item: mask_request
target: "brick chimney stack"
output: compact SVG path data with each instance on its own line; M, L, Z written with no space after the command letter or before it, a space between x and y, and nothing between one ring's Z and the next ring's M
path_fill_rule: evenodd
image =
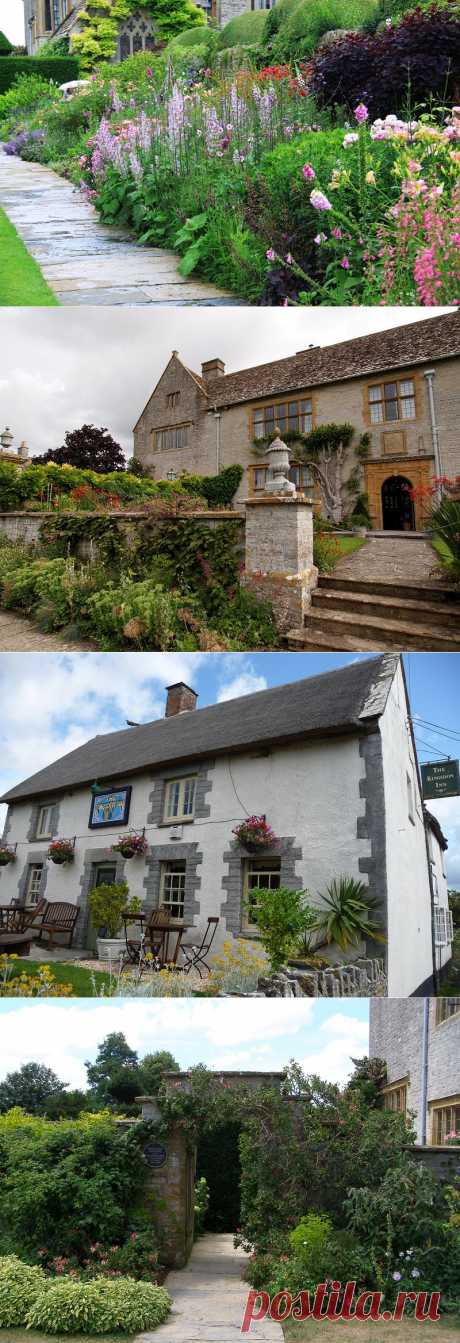
M225 374L225 364L220 358L215 358L202 363L202 377L205 382L213 379L217 377L223 377Z
M166 718L196 709L198 696L196 692L183 682L179 682L167 687L167 697L165 713Z

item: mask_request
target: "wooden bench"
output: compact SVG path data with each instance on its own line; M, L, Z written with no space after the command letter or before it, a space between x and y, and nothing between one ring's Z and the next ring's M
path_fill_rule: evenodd
M33 926L38 934L37 940L41 941L45 933L48 938L48 944L51 949L55 944L56 935L64 935L68 938L67 946L71 947L79 910L77 906L68 902L54 901L56 902L46 902L44 909L40 914Z
M11 906L0 906L0 954L29 954L32 937L29 920L23 907Z

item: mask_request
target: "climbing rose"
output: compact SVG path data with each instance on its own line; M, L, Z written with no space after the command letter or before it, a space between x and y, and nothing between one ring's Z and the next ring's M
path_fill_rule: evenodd
M332 206L327 197L320 190L314 189L310 195L310 203L316 210L325 211L332 209Z
M305 180L315 180L316 174L311 164L307 163L303 165L302 172Z

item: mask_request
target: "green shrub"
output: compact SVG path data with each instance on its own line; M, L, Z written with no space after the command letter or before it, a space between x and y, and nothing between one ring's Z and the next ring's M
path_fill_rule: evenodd
M165 1289L146 1282L138 1282L129 1278L120 1278L112 1280L102 1278L89 1282L77 1282L66 1278L55 1282L44 1292L38 1296L29 1310L27 1319L28 1327L51 1334L66 1333L102 1334L117 1331L130 1334L154 1328L164 1322L170 1310L171 1300Z
M292 7L279 27L273 43L273 56L279 60L296 60L308 57L315 51L321 38L328 32L337 29L359 29L374 16L377 22L379 9L378 0L299 0Z
M219 39L218 48L222 49L240 46L245 47L262 43L266 21L266 13L260 9L242 14L232 19L223 28Z
M129 889L126 881L115 883L100 883L90 891L89 902L93 923L101 937L115 938L122 925L122 915L128 904Z
M77 59L73 57L43 59L24 57L8 56L10 57L0 57L0 94L6 92L14 83L17 75L34 76L39 76L41 80L48 80L57 85L79 78L79 64Z
M0 1258L0 1328L9 1329L24 1325L29 1310L35 1302L38 1296L43 1293L47 1285L47 1280L43 1271L40 1267L34 1267L24 1263L14 1255L10 1255Z
M168 51L172 52L183 47L188 48L196 46L212 46L214 35L210 29L207 27L194 27L183 31L175 36L168 45Z

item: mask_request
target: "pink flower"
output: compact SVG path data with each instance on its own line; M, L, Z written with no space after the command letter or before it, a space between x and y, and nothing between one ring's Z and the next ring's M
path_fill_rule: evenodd
M332 230L332 234L336 239L340 240L342 237L342 230L338 227L334 227Z
M266 253L266 257L269 261L273 261L276 259L276 255L274 250L272 249L274 248L269 248Z
M316 235L314 239L314 243L319 246L320 245L324 242L326 241L326 235L321 232Z
M349 270L350 269L350 265L349 260L347 256L344 256L341 261L340 263L341 267L345 270Z
M327 197L320 190L314 189L310 195L310 202L314 209L321 211L327 211L333 208Z
M359 103L354 112L355 120L360 124L364 123L368 117L368 109L364 103Z
M289 266L293 264L293 258L289 251L286 255L286 262Z
M316 174L311 164L307 163L303 165L302 172L305 180L315 180Z
M153 71L149 66L146 71L146 75L148 78L152 78L153 76Z

